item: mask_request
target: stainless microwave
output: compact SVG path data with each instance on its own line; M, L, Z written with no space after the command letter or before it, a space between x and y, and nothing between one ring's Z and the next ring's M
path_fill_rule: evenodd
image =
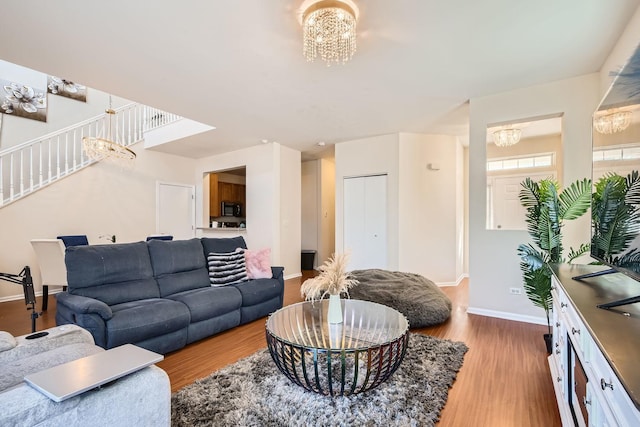
M223 201L221 204L221 216L225 216L240 217L242 216L242 207L240 203Z

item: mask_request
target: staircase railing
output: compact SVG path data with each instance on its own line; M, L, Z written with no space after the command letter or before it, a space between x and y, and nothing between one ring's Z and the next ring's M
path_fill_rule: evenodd
M0 152L0 208L47 186L95 162L82 151L82 137L104 135L108 122L105 115L100 115L49 134L15 146ZM144 132L178 121L183 117L144 105L133 103L116 109L114 128L121 144L128 146L142 140Z

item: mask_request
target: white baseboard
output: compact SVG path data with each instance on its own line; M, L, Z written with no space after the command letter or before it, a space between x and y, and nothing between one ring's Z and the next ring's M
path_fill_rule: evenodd
M463 274L459 276L459 278L454 282L437 282L436 285L440 287L458 286L465 278L468 278L468 274Z
M302 275L301 271L300 273L296 273L289 275L284 276L284 280L288 280L294 278L301 277Z
M25 294L21 293L20 294L10 295L11 296L0 297L0 302L5 302L19 300L24 300L24 295ZM62 288L56 287L54 288L50 288L49 290L49 294L50 296L56 293L62 292ZM34 292L36 297L38 297L42 296L42 291L36 291L38 292Z
M498 311L479 308L471 307L467 307L467 313L472 314L478 315L522 322L542 325L547 326L547 322L546 318L539 317L535 316L523 315L515 313Z

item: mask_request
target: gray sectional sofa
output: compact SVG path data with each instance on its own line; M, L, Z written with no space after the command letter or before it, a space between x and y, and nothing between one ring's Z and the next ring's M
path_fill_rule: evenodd
M129 343L163 354L179 349L190 343L265 316L282 307L284 290L283 267L271 267L273 278L251 280L232 285L212 287L209 278L207 259L208 253L229 253L239 247L247 249L243 237L230 238L209 238L167 241L157 240L123 244L76 246L67 248L65 258L67 268L68 290L56 295L57 301L56 321L58 325L73 323L83 327L92 334L96 344L106 349Z
M47 427L72 426L170 426L171 389L168 375L154 364L102 387L91 390L60 402L55 402L26 383L23 379L26 375L105 351L94 344L92 336L85 330L73 325L65 325L47 329L48 335L37 339L28 339L24 336L14 337L6 331L0 331L0 409L0 426L22 427L33 426Z

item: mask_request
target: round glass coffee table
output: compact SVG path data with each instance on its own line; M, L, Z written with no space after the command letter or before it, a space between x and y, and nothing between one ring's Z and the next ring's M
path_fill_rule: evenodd
M390 307L367 301L342 299L343 324L329 324L327 318L329 300L297 303L283 308L271 314L266 323L266 337L270 353L278 368L293 382L310 391L330 396L349 395L363 392L377 386L389 378L403 360L408 343L408 322L405 316Z

